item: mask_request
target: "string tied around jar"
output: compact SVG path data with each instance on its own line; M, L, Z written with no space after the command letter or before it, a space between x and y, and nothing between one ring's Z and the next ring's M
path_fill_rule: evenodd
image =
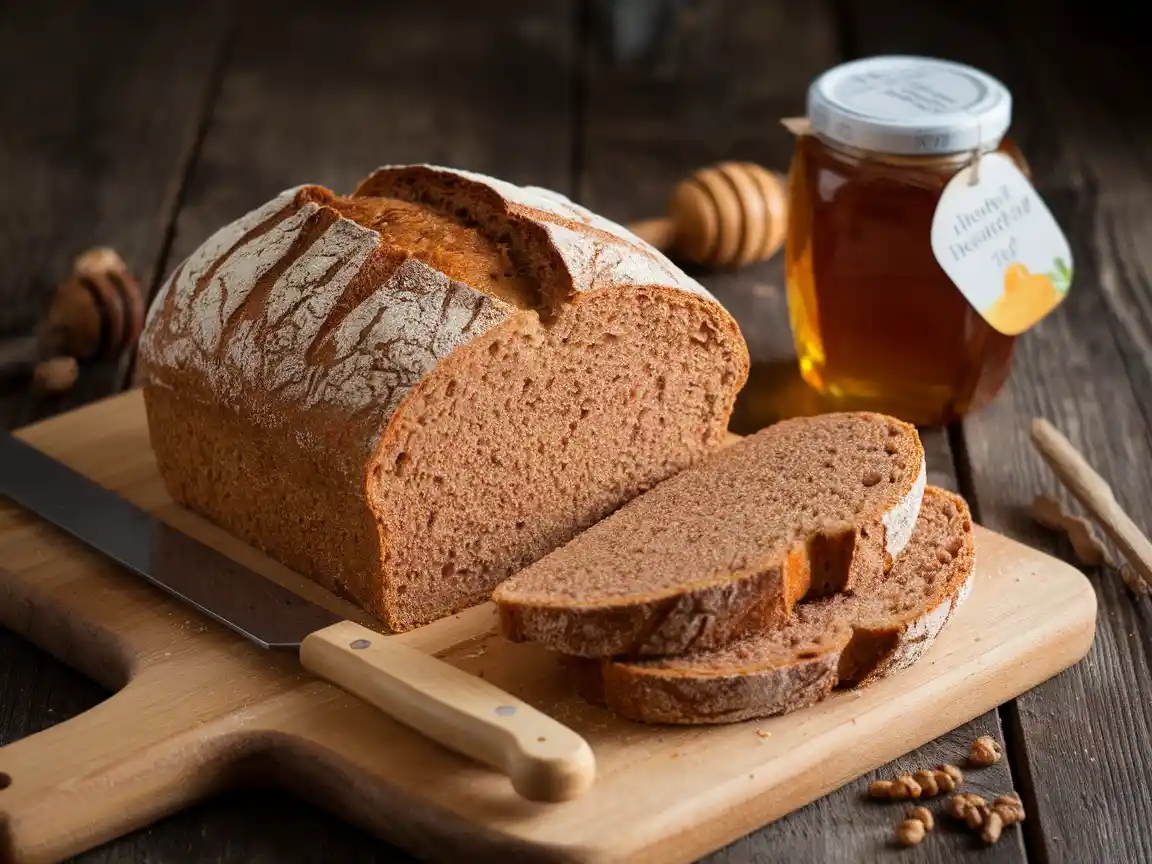
M980 119L977 115L975 118L977 127L976 143L971 152L971 156L968 165L971 169L969 180L969 186L976 186L979 182L979 173L981 158L984 151L982 131L980 123Z

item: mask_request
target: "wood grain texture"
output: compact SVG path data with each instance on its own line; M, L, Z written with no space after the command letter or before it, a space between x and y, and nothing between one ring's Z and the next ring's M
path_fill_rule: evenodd
M1008 387L994 403L964 424L977 518L1016 537L1074 560L1067 543L1032 523L1025 503L1038 491L1051 491L1073 510L1077 509L1029 445L1027 417L1044 416L1062 430L1100 473L1109 480L1122 507L1145 520L1152 511L1152 497L1142 470L1131 470L1152 460L1146 427L1103 308L1093 251L1086 241L1083 201L1051 192L1046 196L1060 223L1070 230L1077 263L1077 283L1062 308L1020 341ZM1133 598L1113 571L1099 570L1092 574L1101 611L1095 647L1083 664L1017 700L1016 735L1025 746L1037 829L1028 828L1031 841L1053 861L1136 860L1152 855L1152 838L1135 827L1152 819L1152 797L1143 783L1128 788L1123 776L1142 776L1152 768L1152 707L1145 695L1152 686L1150 639L1152 611L1148 598ZM1103 810L1116 814L1105 829L1094 814Z
M229 26L229 4L224 0L156 4L53 1L6 4L0 10L0 74L9 84L0 89L0 202L6 216L0 222L0 253L5 263L0 273L0 338L25 335L46 310L57 282L68 275L74 256L92 245L113 245L147 289L164 268L167 235L210 101ZM0 744L8 743L87 710L107 696L108 690L0 627ZM0 424L9 428L116 392L123 384L123 363L109 360L85 364L76 387L65 396L37 397L19 381L0 386ZM189 860L182 853L167 853L153 840L153 860ZM140 856L113 853L89 855L91 860L141 860Z
M1152 321L1146 314L1148 263L1137 242L1149 196L1147 150L1135 128L1149 123L1147 111L1133 115L1129 98L1148 89L1143 50L1117 20L1118 4L1062 3L1057 26L1050 7L1035 3L907 4L852 2L847 26L862 53L901 51L941 55L980 66L1004 80L1014 94L1013 134L1031 164L1036 184L1071 240L1077 269L1072 292L1064 307L1020 339L1008 387L988 408L964 422L962 474L978 521L1074 561L1068 543L1034 524L1026 507L1036 492L1058 490L1055 480L1028 443L1028 425L1033 416L1045 416L1064 432L1114 488L1121 505L1147 528L1152 500L1144 475L1150 460L1147 374L1142 345L1149 344ZM1112 571L1092 572L1100 609L1098 638L1086 662L1016 700L1005 712L1010 749L1029 815L1024 827L1030 859L1054 862L1145 860L1152 858L1152 836L1142 827L1152 823L1152 796L1144 782L1129 786L1124 777L1145 776L1152 766L1149 654L1152 649L1152 603L1132 596ZM1075 51L1079 76L1067 63Z
M578 197L584 203L619 221L660 214L675 184L701 166L725 159L744 159L786 172L794 141L777 120L803 113L805 89L814 77L843 57L831 3L701 3L685 5L660 44L657 54L626 64L589 44L583 97L584 134ZM753 365L749 382L739 398L732 428L745 434L784 417L838 408L822 401L799 377L788 321L782 254L766 262L735 270L693 271L736 317L749 344ZM894 815L861 800L859 782L846 787L714 856L716 862L825 860L843 862L878 861L888 854ZM922 430L931 483L955 490L960 489L946 429ZM900 762L921 767L937 757L939 750L986 733L1001 738L998 715L992 711L940 741L911 753ZM943 843L935 838L904 854L911 860L958 861L965 856L967 837L956 836ZM986 855L999 863L1025 860L1017 831ZM1006 762L993 772L999 788L1012 787ZM896 763L879 770L892 775Z
M343 621L307 635L300 648L301 665L310 673L381 709L384 713L437 742L507 775L516 791L529 801L557 803L578 798L587 791L595 779L595 759L587 742L557 720L483 680L394 639L381 638L376 632L355 622Z
M328 861L327 852L337 848L345 861L361 864L417 864L421 860L367 833L351 829L344 823L300 797L276 788L254 783L246 787L222 793L210 801L192 806L134 834L132 843L116 841L67 860L72 864L95 862L102 864L201 864L242 861L246 864L280 864L297 861Z
M965 765L965 756L975 736L986 734L1001 738L997 712L990 711L968 724L950 732L775 823L768 831L746 837L707 859L709 864L743 864L747 862L861 862L894 859L935 864L969 860L979 849L980 861L1009 862L1025 860L1022 831L1008 828L997 845L988 849L977 837L942 813L947 796L920 802L931 810L937 826L924 842L913 849L896 851L895 831L910 804L872 801L865 794L872 780L891 779L900 774L951 763L963 769L965 776L964 790L988 797L1011 791L1012 783L1006 761L986 769L972 770Z
M6 4L0 11L0 77L11 85L0 88L0 192L0 255L5 263L0 273L0 335L6 337L28 334L47 307L56 284L69 274L74 256L94 245L115 247L144 286L152 285L163 267L166 238L210 98L228 30L228 0L153 4L53 1ZM65 396L34 399L25 383L8 382L0 396L0 423L9 428L120 390L124 364L109 360L85 364L77 386Z
M513 181L569 190L575 125L570 102L575 8L567 4L544 5L522 0L480 5L456 0L418 4L322 4L257 0L239 5L229 59L174 231L169 270L216 229L289 186L313 181L345 193L374 168L386 163L427 162L474 169ZM211 801L85 856L84 861L209 859L222 862L314 860L320 849L335 858L387 860L409 860L407 854L323 812L296 801L284 820L267 818L274 811L254 795L231 796L225 801Z
M1146 593L1152 584L1152 543L1142 530L1118 504L1110 486L1084 459L1063 434L1043 418L1036 418L1031 425L1031 441L1061 483L1080 503L1092 519L1112 541L1142 582L1141 592ZM1080 555L1084 554L1074 543L1074 548Z
M108 691L87 677L57 661L23 639L0 627L0 712L0 746L43 730L93 707L108 696Z
M177 220L172 263L182 260L214 230L293 185L316 182L346 195L378 165L423 162L479 171L514 182L568 189L573 118L569 101L573 14L564 4L539 4L524 0L505 0L493 8L461 0L419 4L322 4L257 0L242 9L229 65L185 204Z
M706 728L669 728L629 723L577 697L559 657L537 646L512 644L495 635L496 612L490 603L389 638L462 667L555 717L592 743L599 765L597 782L584 796L561 805L535 804L517 796L506 778L439 746L336 688L303 674L292 653L263 651L112 565L15 507L0 507L0 554L8 571L0 582L0 621L109 685L127 684L94 710L0 749L0 767L12 780L0 793L0 851L18 862L50 861L142 825L195 800L257 777L278 782L428 858L565 862L687 862L963 722L1080 658L1093 636L1092 590L1075 570L980 528L975 535L979 565L971 597L920 663L861 691L838 694L810 709L758 722ZM169 502L148 448L141 395L136 391L27 430L33 444L290 588L305 590L341 612L345 605L218 529Z

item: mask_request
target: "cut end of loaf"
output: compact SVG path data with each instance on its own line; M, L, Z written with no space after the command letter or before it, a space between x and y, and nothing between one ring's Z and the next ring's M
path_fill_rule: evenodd
M689 724L732 722L796 710L819 700L836 687L860 686L909 666L924 653L966 597L974 574L973 528L964 500L943 490L928 487L911 542L882 580L858 592L799 603L787 625L760 633L720 650L640 661L606 660L601 667L602 679L596 689L610 709L643 722Z
M700 465L664 483L502 585L493 597L501 611L502 633L514 640L540 642L555 650L579 656L658 655L718 647L765 626L782 623L794 602L812 592L818 595L848 589L863 575L885 571L891 562L884 518L896 510L918 510L923 486L923 451L915 428L881 414L836 414L786 421L739 442Z
M719 328L709 304L679 292L653 287L630 288L581 296L547 327L534 315L522 315L453 355L425 378L394 417L374 459L368 498L384 529L388 560L382 603L391 627L405 629L487 599L501 581L570 539L640 493L701 459L722 445L731 406L743 374L739 346Z

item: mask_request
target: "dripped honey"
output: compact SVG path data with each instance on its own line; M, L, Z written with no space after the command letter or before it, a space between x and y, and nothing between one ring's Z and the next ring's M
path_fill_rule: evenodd
M894 156L851 150L810 134L799 138L789 177L790 218L786 246L787 287L792 329L803 379L823 396L888 413L921 425L948 423L989 402L1002 386L1008 373L1014 338L997 333L966 300L935 260L930 244L930 231L936 205L947 182L972 157L968 154L925 157ZM1018 150L1006 141L999 148L1025 169Z

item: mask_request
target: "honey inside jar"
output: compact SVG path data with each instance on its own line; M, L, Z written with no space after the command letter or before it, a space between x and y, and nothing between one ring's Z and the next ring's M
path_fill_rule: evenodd
M947 182L973 158L973 150L923 155L881 152L851 146L820 133L799 136L789 178L789 222L786 250L787 289L791 322L802 378L822 395L894 415L922 425L948 423L985 404L998 392L1007 377L1014 338L996 332L968 302L935 260L929 238L935 209ZM921 78L879 90L885 99L894 91L903 99L921 100L916 107L951 107L938 92L922 93ZM1019 162L1019 153L1005 139L981 150L997 148Z

